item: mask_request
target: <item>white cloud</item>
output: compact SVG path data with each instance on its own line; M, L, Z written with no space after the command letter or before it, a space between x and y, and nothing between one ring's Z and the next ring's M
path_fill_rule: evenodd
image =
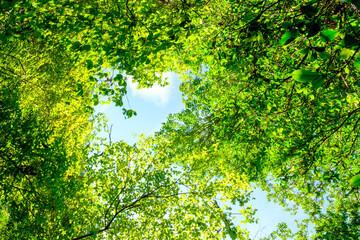
M110 106L110 104L101 104L99 105L95 108L97 112L100 112L105 113Z
M139 97L146 101L155 103L158 106L166 106L168 103L171 96L172 88L174 87L172 83L174 83L174 79L177 76L173 73L169 72L170 73L165 73L163 74L164 78L167 77L169 85L162 87L157 84L155 84L150 88L137 89L138 83L136 83L132 82L132 77L130 76L126 77L128 78L127 82L128 86L131 90L133 96L135 97Z

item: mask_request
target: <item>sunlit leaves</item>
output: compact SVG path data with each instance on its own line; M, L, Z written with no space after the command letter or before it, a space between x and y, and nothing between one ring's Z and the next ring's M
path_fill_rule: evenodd
M358 37L355 37L359 29L355 27L359 22L353 9L346 3L339 1L330 7L331 11L323 11L330 6L324 1L289 2L263 1L259 6L252 2L241 3L241 7L229 0L228 13L212 11L210 5L203 9L206 22L203 32L194 34L188 38L185 46L187 54L177 56L194 71L190 73L197 76L195 80L188 78L181 89L185 92L187 110L168 121L169 125L164 126L163 130L179 134L179 149L195 152L196 146L211 146L214 140L220 142L220 152L224 154L210 166L202 166L202 169L218 169L218 173L233 178L232 168L246 175L249 181L260 183L273 197L286 205L286 200L294 201L312 214L318 217L327 192L331 192L332 206L341 203L336 195L346 195L349 188L349 168L358 170L358 124L356 100L355 94L359 89L355 79L358 78ZM206 71L202 71L197 61L196 56L208 64ZM349 201L354 201L358 193L349 192ZM267 178L279 185L266 184ZM348 206L346 214L357 208ZM329 224L328 232L337 232ZM351 225L352 230L356 231L357 225ZM345 16L352 16L344 21Z
M346 59L354 55L355 51L354 50L346 49L348 48L344 48L340 51L339 56L340 58L345 59Z
M181 1L137 1L107 2L65 1L4 2L2 6L0 37L2 47L0 52L1 104L1 163L4 169L0 175L1 189L10 200L1 199L6 225L0 229L8 239L29 239L29 229L36 229L37 239L97 237L101 238L142 239L199 238L242 237L243 231L227 221L230 215L214 205L214 199L220 197L242 206L250 199L247 193L250 184L256 184L269 192L269 196L285 205L291 200L308 212L320 237L325 233L328 238L340 232L356 239L358 184L359 161L358 154L359 124L358 115L359 23L355 1L263 1ZM91 107L109 99L121 108L127 85L124 76L129 74L142 87L148 87L155 83L163 84L160 73L169 70L184 73L182 87L186 108L183 112L172 116L155 138L145 138L132 147L122 142L115 143L92 135L105 123L94 122ZM274 236L290 237L287 226L282 223ZM245 221L252 222L253 211L245 208ZM134 110L122 109L125 117L137 115ZM321 211L326 197L329 201L326 213Z
M94 182L94 189L101 195L99 209L103 212L102 219L98 224L102 232L108 225L118 231L109 231L110 236L140 238L154 238L169 234L172 238L179 239L183 238L183 231L187 232L187 238L219 236L226 234L226 230L222 231L215 231L222 228L223 209L213 207L212 199L218 196L219 192L223 190L230 200L237 199L242 206L248 199L244 197L241 201L242 191L227 191L229 184L221 179L216 179L210 174L201 174L196 171L196 167L184 168L173 164L183 158L193 157L199 160L206 160L208 154L203 152L201 156L193 156L185 153L177 155L174 159L168 159L172 150L169 140L158 137L140 140L135 146L130 146L122 142L107 144L102 152L91 157L91 163L86 170L86 176ZM244 216L250 218L252 213L248 212ZM132 229L137 231L129 231Z

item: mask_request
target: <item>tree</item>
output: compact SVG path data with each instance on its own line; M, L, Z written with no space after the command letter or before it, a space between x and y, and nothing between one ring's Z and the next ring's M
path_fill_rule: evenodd
M187 0L163 1L98 1L64 0L60 1L2 1L0 20L0 92L1 158L0 191L1 221L0 230L5 239L104 238L220 238L228 235L233 239L247 237L246 231L233 225L229 207L220 208L215 199L221 197L244 207L244 221L253 221L254 211L245 205L249 198L249 186L258 186L267 191L269 196L286 207L286 200L294 201L310 215L306 221L315 223L315 238L359 239L359 193L356 178L360 172L358 155L359 71L360 62L359 13L359 1L245 1L215 0L209 1ZM184 74L182 88L187 109L170 117L155 138L145 138L133 147L123 143L112 143L96 137L96 133L105 123L92 110L106 96L121 108L127 85L122 74L128 74L144 88L156 82L164 84L158 74L170 70ZM290 233L283 223L271 236L305 238L303 224L298 233ZM132 117L133 110L124 109L125 116ZM116 76L110 76L105 69L117 71ZM325 200L328 209L322 211Z
M126 92L126 83L120 74L112 78L101 70L107 66L131 74L143 87L161 79L154 74L168 68L165 51L182 33L179 29L187 20L184 11L192 5L179 3L165 4L155 1L111 3L107 5L97 2L88 3L84 1L41 2L15 1L2 3L1 26L1 105L2 115L1 162L3 171L1 175L1 231L4 239L44 239L67 238L80 239L89 237L130 236L134 238L155 237L159 234L175 237L224 236L230 228L232 236L240 235L226 218L229 214L212 204L220 189L232 189L231 185L220 180L207 184L200 180L197 172L192 172L190 167L183 169L172 169L174 163L165 161L165 152L156 153L156 147L148 151L145 147L137 148L121 143L104 144L91 134L99 123L87 120L93 117L92 104L97 105L101 96L109 96L117 105L122 106L121 98ZM232 200L244 205L247 199L239 189L235 189L226 195ZM130 227L147 230L136 234L123 227L124 223ZM133 112L125 110L126 116L131 116ZM182 192L181 186L188 188L188 192ZM206 176L210 181L213 176ZM247 189L244 182L242 189ZM91 148L92 144L99 148ZM186 170L186 174L179 173Z
M98 214L93 217L94 220L90 228L90 232L74 239L79 239L99 233L99 237L140 239L147 238L162 239L206 238L204 239L224 237L227 231L223 221L229 214L213 204L213 199L218 197L219 192L223 192L223 197L243 206L248 201L245 181L237 180L243 184L241 188L220 179L215 181L210 173L200 174L191 166L180 168L176 165L168 161L169 151L169 142L160 138L147 138L140 141L134 147L121 142L108 144L103 151L93 154L87 167L85 176L99 195L99 199L97 204ZM208 158L211 153L200 156L179 156L178 158L190 157L195 158ZM234 234L242 238L245 233L239 230L238 232L234 229ZM245 211L244 216L248 217L252 214ZM175 163L178 159L173 159Z
M54 131L50 121L31 109L22 109L18 91L12 91L2 88L1 95L1 122L2 134L0 140L0 148L1 156L0 161L2 170L0 175L1 193L0 204L4 218L1 223L1 234L4 239L29 239L48 238L50 234L60 234L62 230L60 226L65 227L67 219L71 213L69 207L64 207L65 202L77 192L81 192L83 187L70 179L71 175L76 173L79 169L83 152L79 146L75 145L69 146L66 140L71 144L73 139L67 134L59 135L59 127Z
M290 200L303 207L316 226L328 226L316 228L316 237L336 236L343 239L358 238L359 225L353 221L359 212L357 203L359 196L358 190L353 191L349 183L351 178L359 173L358 150L358 87L359 49L358 8L357 3L318 1L248 1L244 2L222 1L221 10L215 11L215 7L209 4L203 9L202 24L193 27L194 34L189 38L193 42L187 45L189 54L180 53L180 61L188 63L193 69L182 88L188 108L184 112L171 117L164 126L161 134L176 133L177 143L174 149L193 149L218 143L224 157L209 165L204 164L203 168L217 168L226 176L229 169L240 174L246 174L250 181L268 191L270 197L286 206L286 201ZM335 218L337 212L341 212L342 226L330 224ZM328 205L328 213L321 211L325 200ZM206 63L207 71L199 63ZM328 219L327 225L322 219ZM193 75L198 76L194 82Z

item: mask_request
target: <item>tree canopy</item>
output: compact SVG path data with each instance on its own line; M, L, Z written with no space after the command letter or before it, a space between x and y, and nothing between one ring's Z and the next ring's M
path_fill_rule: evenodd
M256 222L254 216L256 209L248 205L252 189L257 187L267 192L269 198L290 211L296 211L293 206L301 206L308 217L298 224L298 232L291 232L284 222L265 239L360 239L359 185L360 181L359 138L360 0L329 1L263 0L146 0L107 1L91 0L20 0L16 1L0 1L0 128L0 239L225 239L249 239L249 233L241 224L233 222L231 207L219 205L220 199L242 207L243 223ZM122 108L125 117L136 116L136 109L123 108L123 98L127 92L126 75L130 75L142 87L150 87L156 83L166 85L161 76L166 70L182 74L181 88L185 108L182 112L171 115L154 137L144 137L132 146L124 142L115 142L99 137L99 132L106 128L106 119L94 111L94 106L108 100ZM308 222L314 224L314 232L307 229ZM117 71L117 75L111 78L109 70Z

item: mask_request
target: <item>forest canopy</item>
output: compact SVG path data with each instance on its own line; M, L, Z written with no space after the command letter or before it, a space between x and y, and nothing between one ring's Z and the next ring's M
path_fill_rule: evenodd
M23 0L11 1L1 0L0 12L0 239L251 239L243 223L256 222L255 208L248 205L252 189L259 188L267 192L268 198L289 210L295 206L302 208L307 216L292 233L285 222L264 239L360 239L360 227L359 93L360 45L360 0L314 0L310 1L290 0L206 0L108 0ZM94 107L107 100L122 109L125 118L136 116L136 110L123 107L123 98L127 93L126 74L144 88L157 83L163 86L162 73L175 72L182 76L181 89L185 108L182 112L171 115L154 136L141 138L135 145L100 137L98 133L107 128L104 116L95 112ZM242 223L234 222L231 207L221 205L220 201L227 201L241 208ZM315 228L310 232L307 224L312 224ZM109 75L109 71L117 72L116 76Z

